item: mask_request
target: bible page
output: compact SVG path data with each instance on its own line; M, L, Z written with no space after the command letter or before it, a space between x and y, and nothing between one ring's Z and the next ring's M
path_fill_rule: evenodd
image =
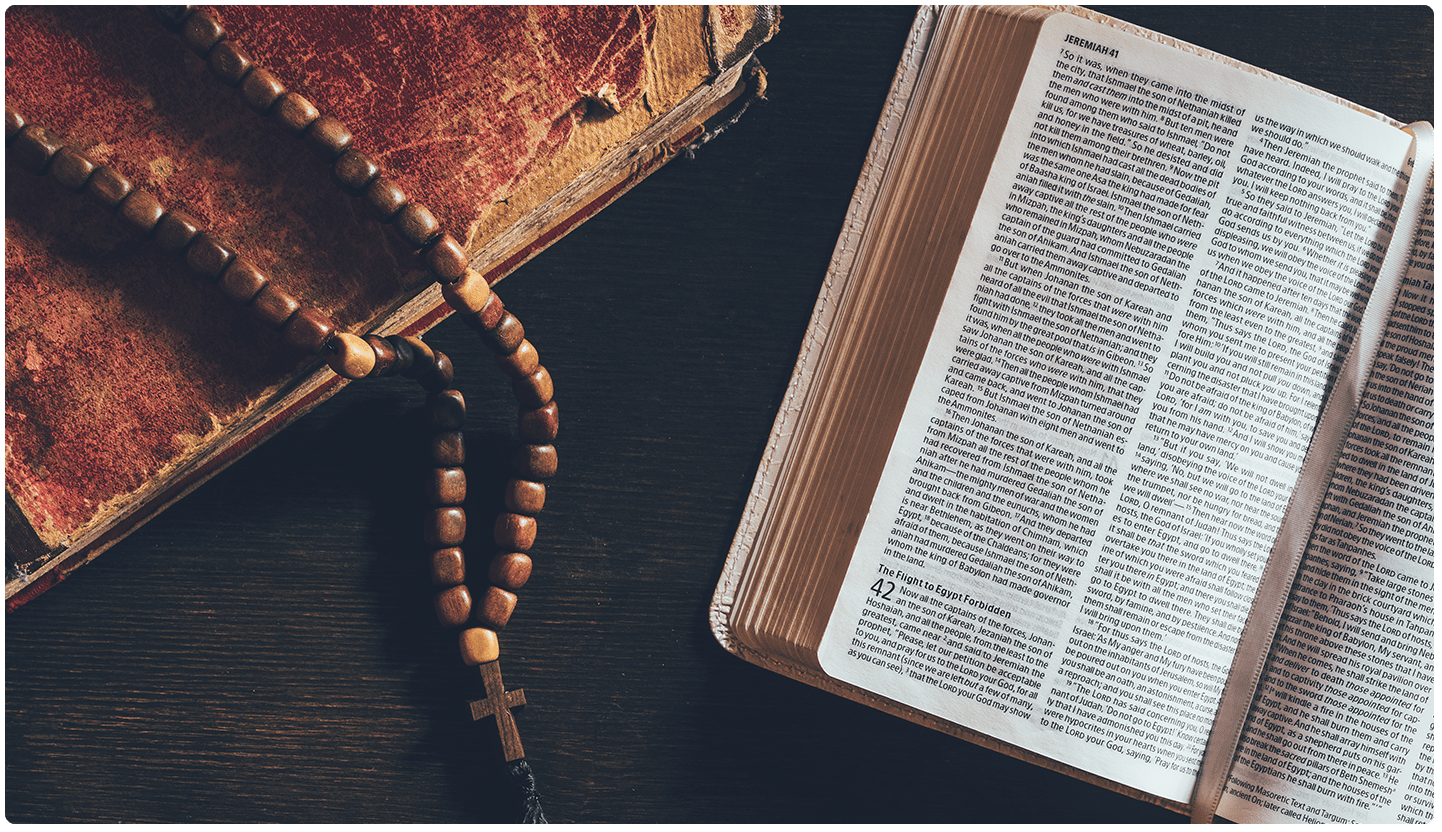
M1330 484L1256 698L1218 813L1238 822L1429 822L1434 816L1434 442L1433 435L1434 357L1433 214L1429 197L1407 272L1356 418Z
M1043 29L819 651L822 666L831 676L1102 777L1172 800L1187 801L1235 644L1322 403L1328 378L1340 365L1390 233L1410 137L1391 125L1286 83L1075 16L1058 14Z

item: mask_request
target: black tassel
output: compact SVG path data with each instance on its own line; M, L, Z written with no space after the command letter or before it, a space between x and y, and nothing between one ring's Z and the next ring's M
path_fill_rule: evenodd
M543 824L548 823L542 810L537 789L535 776L525 757L505 763L509 786L516 791L516 798L519 809L517 822Z

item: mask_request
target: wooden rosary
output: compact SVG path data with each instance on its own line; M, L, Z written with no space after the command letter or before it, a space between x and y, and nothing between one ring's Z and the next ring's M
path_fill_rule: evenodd
M468 569L462 546L467 530L463 427L466 407L461 393L451 386L455 373L449 358L416 337L358 335L341 330L327 314L303 305L185 212L165 209L156 198L107 165L99 165L43 127L6 107L6 143L14 162L35 175L49 174L63 188L92 197L135 233L182 257L190 269L216 283L224 294L242 304L294 348L323 358L334 372L347 379L400 375L416 380L428 393L430 475L425 487L431 507L423 522L423 539L431 550L429 575L436 586L435 611L442 626L459 629L459 651L465 665L479 667L486 698L470 703L473 720L494 716L508 773L521 784L522 820L545 823L511 710L526 703L522 690L506 691L500 672L498 631L506 625L532 569L531 549L546 496L544 480L556 473L558 416L551 378L517 318L507 310L482 275L469 267L463 249L424 205L411 201L371 158L352 147L353 135L346 126L285 86L230 39L214 14L188 6L156 7L157 16L258 114L274 119L330 165L335 180L348 195L360 199L380 222L392 224L441 287L443 298L495 353L498 366L509 376L519 406L520 447L512 460L516 476L507 483L492 535L500 551L490 562L486 588L476 596L467 585L479 577Z

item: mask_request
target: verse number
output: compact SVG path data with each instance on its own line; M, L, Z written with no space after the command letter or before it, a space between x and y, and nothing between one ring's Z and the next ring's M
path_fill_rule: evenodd
M891 595L895 588L894 582L882 579L878 579L871 587L871 591L877 596L883 600L890 600Z

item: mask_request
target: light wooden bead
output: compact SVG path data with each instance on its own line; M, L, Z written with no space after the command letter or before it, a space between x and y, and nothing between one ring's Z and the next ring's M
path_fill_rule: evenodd
M518 590L526 584L532 571L532 560L527 554L516 552L506 552L495 555L489 566L488 577L492 584L511 591Z
M427 497L433 506L461 506L465 500L467 484L464 468L435 468L427 482Z
M466 525L466 517L464 509L454 506L435 508L426 515L423 525L423 537L429 545L446 547L459 545L465 539Z
M504 499L506 507L513 512L529 515L534 515L540 512L544 505L546 494L546 486L542 483L518 479L512 479L507 483Z
M434 551L431 556L430 567L430 575L433 582L436 586L452 586L464 583L466 579L466 566L465 559L462 549L458 547L449 547Z
M497 635L493 630L482 628L469 628L460 633L459 643L462 661L470 667L498 660L500 651Z
M439 591L435 597L435 609L437 618L443 627L454 627L462 625L472 616L472 600L468 589L463 584Z
M496 356L496 363L505 373L513 378L520 378L528 376L535 372L539 367L539 356L533 345L527 340L522 340L514 352L507 355Z
M487 588L473 608L473 616L476 622L494 630L503 629L514 611L517 601L517 595L498 587L493 586Z
M510 512L504 512L498 515L494 528L494 539L497 545L504 549L524 552L530 549L536 539L537 525L535 518Z
M335 373L347 379L361 379L370 374L376 364L376 353L369 343L363 338L348 332L338 332L330 339L326 361Z
M449 305L457 312L463 314L475 314L485 307L491 296L491 290L484 276L473 269L467 269L464 275L454 283L442 285L442 294Z
M550 402L554 394L554 386L548 371L544 366L538 366L535 370L524 376L514 379L512 384L514 396L523 407L538 408Z

